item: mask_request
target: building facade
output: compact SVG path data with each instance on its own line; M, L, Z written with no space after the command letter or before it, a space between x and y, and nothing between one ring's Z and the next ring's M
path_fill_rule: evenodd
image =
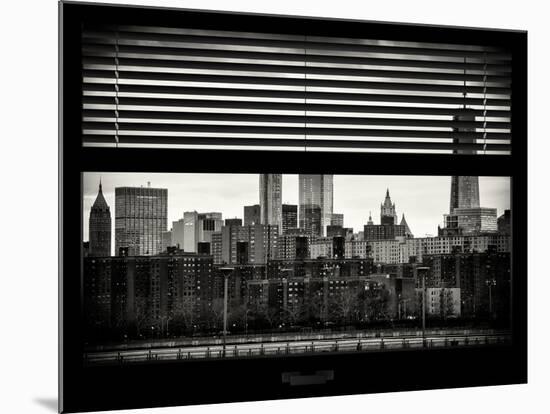
M153 188L149 187L115 187L115 251L119 252L121 248L127 248L129 256L144 255L155 255L161 251L162 243L162 233L167 230L167 203L168 189Z
M395 240L396 238L405 237L408 231L410 233L407 223L402 220L402 224L398 224L398 221L395 204L391 200L389 189L387 189L384 201L380 207L380 224L373 224L372 217L369 213L369 218L368 223L364 225L363 240L369 241L390 240Z
M310 237L306 234L304 229L292 229L284 234L279 236L278 241L278 259L291 260L298 258L310 258L309 253Z
M317 231L319 236L324 236L326 227L331 224L333 209L333 175L309 175L299 174L299 224L300 228L309 228L310 232ZM317 215L320 219L320 230L316 230Z
M244 224L245 226L250 225L261 224L261 211L260 206L261 205L257 204L256 205L244 206Z
M396 210L395 203L392 203L391 199L388 188L386 194L384 201L380 207L380 223L383 225L397 225L398 221Z
M489 232L497 232L497 208L492 208L477 207L475 208L455 208L453 214L445 216L446 224L446 228L454 228L458 229L458 234L465 235Z
M279 226L279 233L283 232L282 192L283 193L283 174L260 174L260 224L275 226Z
M480 207L479 186L479 177L475 176L451 176L451 190L449 214L444 216L444 229L438 229L439 235L464 235L488 232L495 232L498 230L497 225L496 209Z
M444 319L451 317L455 318L461 316L461 288L426 288L424 293L426 302L426 315L429 316ZM422 289L416 289L418 306L417 304L417 309L421 309L422 299Z
M222 213L218 212L213 212L199 213L195 211L184 212L184 217L176 222L173 222L173 244L187 252L197 252L198 243L203 242L212 243L212 233L220 231L223 224Z
M365 225L364 228L363 239L367 241L390 240L394 240L399 237L405 237L406 231L405 226L400 225L388 224L384 224L378 225L372 224L374 225Z
M212 252L215 264L224 263L230 265L239 263L239 254L238 243L243 242L247 243L248 258L247 263L252 264L265 264L268 260L273 259L278 257L278 238L279 240L278 226L264 225L258 224L249 226L223 226L220 232L214 233L213 238Z
M339 226L344 227L344 214L338 213L333 213L331 217L331 220L330 225L335 226Z
M113 257L105 258L85 258L84 263L84 309L88 326L87 334L92 336L106 330L138 337L146 336L169 335L171 329L177 329L179 323L181 329L192 330L193 325L207 326L211 322L214 301L221 296L222 284L215 277L212 264L212 256L206 255L188 254L176 249L172 253L152 256Z
M333 258L333 237L318 237L311 240L310 245L310 259L325 258Z
M260 209L260 224L269 225L274 225L279 227L279 233L282 233L283 228L282 219L282 174L260 174L259 179Z
M508 208L502 215L498 217L497 222L497 228L499 233L509 235L511 234L511 212Z
M451 176L451 183L450 208L449 214L453 214L456 209L475 208L480 207L479 186L479 177L475 176Z
M102 192L102 185L100 181L97 196L90 210L89 223L89 242L87 255L91 256L102 257L111 256L111 236L112 228L110 208L105 199Z
M172 222L172 245L183 250L185 241L185 222L183 218Z
M197 243L202 242L206 242L210 243L212 240L212 234L215 232L219 232L224 224L221 212L208 212L206 213L200 213L198 216L198 223L199 231ZM197 251L195 247L195 252Z
M314 238L323 236L322 217L322 210L319 206L313 205L308 205L303 208L303 222L301 222L301 227L310 237Z
M370 241L369 244L370 247L369 252L375 263L392 264L400 263L401 261L400 251L401 241L397 240L381 240L377 241Z
M168 231L162 232L161 247L160 252L166 252L169 248L174 246L173 242L172 241L172 229Z
M298 228L298 205L284 204L282 206L282 234L286 234L290 229L294 229Z
M225 226L241 226L243 225L242 220L243 219L237 218L234 218L230 219L225 219Z
M499 252L492 249L485 252L471 252L463 253L427 255L423 257L422 265L428 267L426 278L426 284L427 288L450 289L459 289L461 297L460 315L467 317L475 317L492 315L504 319L509 318L510 306L511 265L509 252Z

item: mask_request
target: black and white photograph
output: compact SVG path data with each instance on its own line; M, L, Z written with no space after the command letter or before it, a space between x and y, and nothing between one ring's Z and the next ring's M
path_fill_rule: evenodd
M37 414L99 412L188 414L375 413L392 414L546 413L550 378L549 279L548 268L550 142L548 138L550 30L545 2L393 0L383 2L288 0L27 0L4 3L2 11L2 201L1 385L0 412Z
M357 176L329 175L235 174L83 173L83 252L84 312L86 319L86 345L83 351L85 364L127 364L147 361L210 358L239 358L332 352L362 352L417 348L462 347L509 343L511 324L511 242L510 179L506 177L448 176Z
M339 11L322 3L301 13L298 3L273 9L206 6L180 4L175 7L116 5L66 1L59 3L59 212L59 321L59 412L70 412L289 399L289 410L301 398L523 384L527 382L527 248L527 32L507 23L495 26L444 19L431 22L386 16L379 20L344 0ZM43 333L37 328L32 355L40 352ZM19 187L37 193L32 206L42 205L38 186Z

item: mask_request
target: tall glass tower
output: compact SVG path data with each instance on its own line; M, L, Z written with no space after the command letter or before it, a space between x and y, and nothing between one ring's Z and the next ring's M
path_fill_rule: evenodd
M167 189L148 187L119 187L115 189L115 253L118 254L120 248L128 248L128 255L132 256L141 255L155 255L162 251L162 233L167 230Z
M477 176L452 176L450 202L450 214L453 214L455 208L476 208L480 207L479 189L479 180ZM452 151L457 154L465 154L470 155L478 153L475 149L468 149L467 144L476 144L475 133L475 129L470 124L475 122L474 112L468 108L464 107L459 115L455 115L454 119L460 126L453 129L457 136L453 141L455 144L466 145L466 149L461 149Z
M282 207L282 234L286 234L289 229L296 229L298 226L298 210L297 205L283 204Z
M279 227L279 234L282 234L282 174L260 174L259 181L260 207L260 223L266 225L275 225Z
M315 230L313 236L324 236L326 232L326 226L330 225L333 212L333 175L311 175L299 174L299 227L305 229L307 223L313 222L315 217L309 217L310 214L316 216L320 214L320 227L317 231L317 226L307 226Z
M479 176L452 176L451 181L450 208L450 214L453 214L455 209L460 208L476 208L480 207L479 186Z
M102 185L100 180L98 194L91 209L89 219L89 255L103 257L111 255L111 218L110 209L102 193Z

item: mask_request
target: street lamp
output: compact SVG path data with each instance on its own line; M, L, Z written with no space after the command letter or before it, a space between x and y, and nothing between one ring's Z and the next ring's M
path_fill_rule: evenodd
M428 267L417 267L417 276L420 271L422 275L422 337L423 347L427 346L426 345L425 330L426 332L426 279L426 275L430 268Z
M233 267L222 267L218 270L220 270L224 278L224 288L223 311L223 347L222 356L225 357L226 355L226 347L227 325L227 313L228 291L228 282L229 276L233 273L234 269Z

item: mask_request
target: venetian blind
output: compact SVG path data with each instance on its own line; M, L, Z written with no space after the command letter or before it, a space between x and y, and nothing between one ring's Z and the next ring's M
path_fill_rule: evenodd
M83 116L82 141L85 146L238 149L318 151L509 154L511 150L511 56L507 51L483 46L261 33L120 25L112 26L84 27L82 34L82 102Z

